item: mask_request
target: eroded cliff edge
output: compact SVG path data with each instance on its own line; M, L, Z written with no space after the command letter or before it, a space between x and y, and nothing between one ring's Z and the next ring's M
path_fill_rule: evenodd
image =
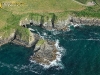
M56 29L57 30L67 30L68 26L71 25L77 25L75 24L80 25L87 25L92 26L90 25L100 26L100 19L98 18L93 17L95 18L92 17L78 17L71 15L73 16L70 15L66 17L63 19L57 18L57 16L55 15L51 16L53 17L44 16L46 17L41 16L37 16L37 18L36 20L33 16L32 18L26 17L20 20L20 21L19 25L22 26L27 27L28 25L39 26L48 30Z

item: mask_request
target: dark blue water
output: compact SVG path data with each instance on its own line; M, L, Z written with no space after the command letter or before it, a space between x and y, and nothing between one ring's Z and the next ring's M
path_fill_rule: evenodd
M51 67L47 69L42 66L38 65L39 64L31 63L29 60L30 56L33 54L33 50L29 48L27 48L17 45L11 43L4 45L0 47L0 75L100 75L100 27L94 26L84 26L75 28L72 27L70 31L64 31L66 32L58 31L49 31L42 29L38 27L30 27L36 30L32 32L38 33L42 37L43 37L50 40L56 41L58 39L60 43L59 42L59 46L63 47L66 51L63 56L62 58L62 62L63 68L60 68L60 66L57 66Z

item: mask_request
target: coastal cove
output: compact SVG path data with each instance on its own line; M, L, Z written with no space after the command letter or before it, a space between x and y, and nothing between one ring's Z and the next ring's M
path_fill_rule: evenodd
M48 39L56 42L56 44L59 40L59 48L61 56L62 54L61 61L48 68L44 68L44 67L36 63L30 62L30 56L34 55L33 54L33 50L30 49L32 48L28 48L21 46L10 43L4 45L0 47L0 59L1 57L0 64L0 72L1 74L10 75L12 74L17 75L28 75L26 74L33 75L51 75L53 74L58 75L62 75L60 74L67 75L65 74L72 75L76 74L79 75L86 74L91 75L99 75L99 71L100 67L99 63L100 59L100 49L99 51L100 43L100 27L98 26L87 26L88 25L84 26L76 27L75 28L71 26L70 31L48 31L39 27L31 26L30 27L35 31L31 31L38 34L40 34L40 36L46 39ZM92 74L91 73L92 71Z

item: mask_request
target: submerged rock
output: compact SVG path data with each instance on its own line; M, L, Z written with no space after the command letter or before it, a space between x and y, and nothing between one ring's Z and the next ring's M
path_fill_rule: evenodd
M37 62L38 63L46 65L47 65L51 64L49 63L56 59L56 54L57 50L54 44L54 42L51 42L46 40L40 39L37 43L34 50L34 54L31 58L32 60Z

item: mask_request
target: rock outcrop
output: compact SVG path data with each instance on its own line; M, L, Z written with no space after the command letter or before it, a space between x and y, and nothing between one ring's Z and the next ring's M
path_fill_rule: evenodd
M20 45L27 47L31 47L35 45L39 39L39 36L37 34L33 33L30 31L29 39L27 39L28 41L23 40L22 41L21 36L17 35L16 30L14 30L13 33L10 34L9 37L4 38L3 39L1 35L0 40L0 46L5 44L11 42L15 44Z
M35 45L39 39L39 36L37 34L30 32L29 39L26 39L29 41L22 40L20 36L18 35L16 35L14 40L12 42L16 44L21 45L27 47L31 47Z
M51 64L49 63L56 59L56 54L57 50L55 46L54 47L54 42L47 41L42 39L40 39L36 45L34 50L34 54L31 58L31 60L36 61L38 63L48 65Z

